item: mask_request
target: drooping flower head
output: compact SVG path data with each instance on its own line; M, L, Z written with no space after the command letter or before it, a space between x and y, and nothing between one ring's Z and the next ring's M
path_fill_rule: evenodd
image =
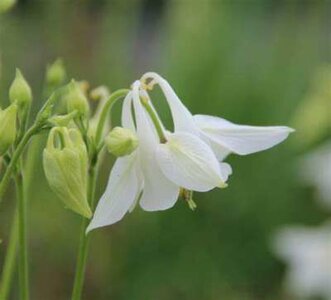
M237 125L216 117L206 116L193 116L180 100L168 82L156 73L145 73L140 80L134 82L131 90L124 99L122 111L122 127L136 133L139 143L137 149L128 156L118 158L111 172L106 190L100 200L88 230L112 224L118 221L139 202L140 206L147 211L154 211L163 210L173 207L177 200L181 189L192 191L206 192L217 187L227 187L226 181L232 172L231 166L223 161L226 155L232 152L243 155L267 149L284 140L292 130L287 127L265 127L243 126ZM153 105L148 92L157 85L160 87L170 108L174 125L174 132L167 131Z

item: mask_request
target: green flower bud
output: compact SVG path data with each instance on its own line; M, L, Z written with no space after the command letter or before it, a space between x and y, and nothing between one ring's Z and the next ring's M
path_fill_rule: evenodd
M47 180L51 188L54 192L63 202L68 208L81 215L87 218L92 217L92 212L89 206L87 198L87 183L88 157L87 150L80 133L77 129L68 129L64 127L54 127L51 131L48 138L47 146L44 150L43 155L43 164Z
M46 78L47 85L56 86L62 85L66 78L66 72L62 59L57 59L54 63L47 67Z
M58 126L63 127L61 126L65 127L69 125L72 120L76 117L77 113L77 111L74 111L70 113L65 115L56 115L54 116L49 119L49 123L54 126Z
M25 107L27 105L31 103L32 99L32 94L31 89L29 85L23 76L19 69L16 69L16 75L14 81L13 81L9 91L9 95L11 103L15 103L17 104L19 108Z
M17 0L1 0L0 3L0 13L3 13L7 11L12 8L15 5L16 1Z
M94 100L99 101L103 101L108 99L110 95L110 92L107 86L98 86L97 88L93 89L90 93L90 97Z
M0 110L0 155L3 155L14 142L16 137L16 125L17 107L14 103L4 110Z
M105 141L106 145L109 152L117 157L125 156L131 154L138 146L138 139L135 133L128 129L120 127L116 127L106 136Z
M89 113L89 106L88 101L85 95L80 87L78 83L73 80L68 84L67 88L67 92L64 96L64 102L66 103L67 107L67 112L70 113L74 111L77 111L78 116L83 116L87 117Z
M90 118L89 122L88 135L91 137L95 137L100 117L106 103L109 98L110 94L109 89L105 86L99 86L91 91L90 94L90 98L95 101L97 102L97 106L93 116ZM110 130L110 114L108 114L106 120L105 125L103 129L103 135Z

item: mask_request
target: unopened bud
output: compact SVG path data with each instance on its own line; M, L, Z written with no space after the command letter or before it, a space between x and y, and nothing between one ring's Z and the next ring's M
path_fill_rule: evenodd
M23 76L20 70L16 68L16 75L14 80L9 90L9 95L11 103L13 103L17 104L19 108L25 107L27 105L31 103L32 99L32 94L31 89L28 83Z
M106 103L109 98L110 94L109 89L105 86L99 86L91 91L90 94L90 98L95 101L97 102L97 106L93 116L90 118L89 122L89 126L88 133L90 137L94 137L96 133L98 124L99 124L100 117ZM110 127L110 114L108 114L105 123L103 130L103 134L109 131Z
M67 88L67 92L64 96L64 100L67 106L67 110L69 114L70 113L74 111L77 111L78 116L88 116L89 112L89 106L88 101L86 97L80 87L78 83L73 80L68 84Z
M17 0L1 0L0 3L0 13L3 13L7 11L12 8L15 5L16 1Z
M49 66L48 66L46 74L46 80L48 85L54 86L58 86L64 83L64 82L66 78L66 72L62 59L57 59L54 63Z
M43 155L43 164L47 180L51 188L54 192L63 202L68 208L81 215L87 218L91 217L92 213L87 200L87 183L88 157L87 150L80 133L77 129L68 129L64 127L56 127L51 130L48 139L47 146L44 150Z
M3 155L14 142L16 137L16 123L17 107L14 103L4 110L0 110L0 155Z
M129 129L124 128L120 127L116 127L106 136L105 141L106 145L109 152L117 157L125 156L130 154L134 151L135 151L138 146L138 139L135 133L134 133Z
M56 115L52 117L48 120L50 124L54 126L67 127L72 120L74 119L77 114L77 112L75 111L65 115Z
M93 89L90 93L91 100L92 99L98 101L98 100L101 101L106 100L108 99L110 95L110 91L109 91L108 87L104 86L98 86L97 88Z

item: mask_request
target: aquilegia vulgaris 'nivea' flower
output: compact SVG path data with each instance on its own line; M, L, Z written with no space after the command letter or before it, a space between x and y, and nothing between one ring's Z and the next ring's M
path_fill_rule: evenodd
M88 230L112 224L122 219L127 212L132 210L138 201L145 211L156 211L168 209L174 206L179 196L181 190L204 192L211 190L217 187L226 187L226 182L232 171L231 166L222 160L230 153L244 155L268 149L286 139L292 129L284 126L264 127L237 125L217 117L199 115L193 116L180 100L168 82L156 73L145 73L140 80L133 83L132 88L124 100L122 111L122 127L129 129L136 134L139 141L137 149L127 156L118 158L111 172L107 187L97 206L94 216L89 226ZM169 105L174 125L174 133L166 130L159 117L152 103L148 93L156 84L160 87Z

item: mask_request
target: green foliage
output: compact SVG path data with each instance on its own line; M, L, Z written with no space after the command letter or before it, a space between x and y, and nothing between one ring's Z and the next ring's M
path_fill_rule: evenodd
M11 9L16 3L16 0L1 0L0 3L0 13L4 13Z

